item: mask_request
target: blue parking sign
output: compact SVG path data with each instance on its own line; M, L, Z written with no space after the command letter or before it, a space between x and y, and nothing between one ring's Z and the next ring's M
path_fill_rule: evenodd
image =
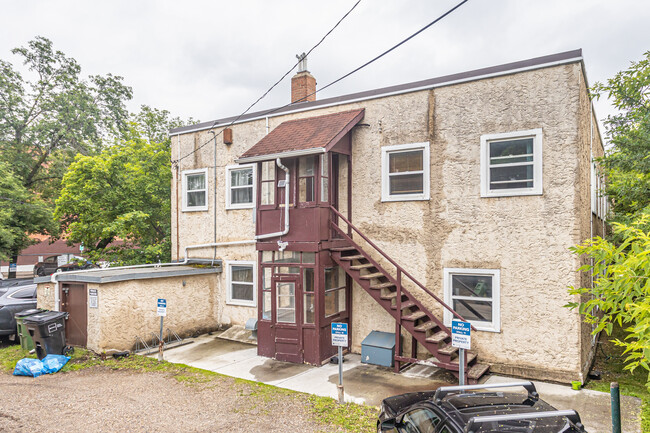
M157 315L160 316L166 316L166 307L167 309L166 299L158 298L157 301Z
M455 347L468 350L471 348L471 327L470 323L458 320L452 320L452 346Z
M331 323L332 341L332 345L335 346L348 347L348 323Z

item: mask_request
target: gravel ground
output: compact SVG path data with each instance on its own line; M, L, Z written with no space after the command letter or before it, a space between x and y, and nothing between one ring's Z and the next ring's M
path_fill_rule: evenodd
M306 397L300 394L284 395L225 377L217 377L206 383L182 383L167 373L114 370L103 367L96 367L80 371L61 373L33 378L0 375L0 432L213 432L217 431L240 432L339 432L339 428L318 423L305 409Z

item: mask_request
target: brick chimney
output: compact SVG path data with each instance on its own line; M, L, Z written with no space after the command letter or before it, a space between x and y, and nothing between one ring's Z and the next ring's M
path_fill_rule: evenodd
M297 73L292 77L291 84L291 103L314 101L316 100L316 96L314 92L316 91L316 79L311 75L307 69L307 59L305 53L295 56L300 60Z

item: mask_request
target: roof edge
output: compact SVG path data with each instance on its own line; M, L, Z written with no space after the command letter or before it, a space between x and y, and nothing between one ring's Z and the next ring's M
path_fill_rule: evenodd
M284 158L304 156L318 154L326 153L327 152L326 148L320 147L315 148L295 150L277 153L261 155L258 155L236 159L235 158L235 163L239 164L256 162L272 160L278 158Z
M269 117L274 117L348 103L356 102L441 87L516 73L577 62L583 62L582 49L576 49L559 53L493 66L468 71L439 77L365 91L308 102L255 112L242 116L234 116L172 129L168 132L169 136L195 132L228 126L232 124L244 123Z

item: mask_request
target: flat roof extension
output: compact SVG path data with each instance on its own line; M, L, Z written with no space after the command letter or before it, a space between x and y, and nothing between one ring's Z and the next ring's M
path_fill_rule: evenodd
M209 267L177 266L168 267L135 268L131 269L99 269L81 273L69 273L63 272L58 274L57 282L99 283L100 284L132 280L173 277L182 276L190 276L215 273L221 272L221 266ZM34 279L34 283L46 283L51 281L50 275L43 277L38 277Z

